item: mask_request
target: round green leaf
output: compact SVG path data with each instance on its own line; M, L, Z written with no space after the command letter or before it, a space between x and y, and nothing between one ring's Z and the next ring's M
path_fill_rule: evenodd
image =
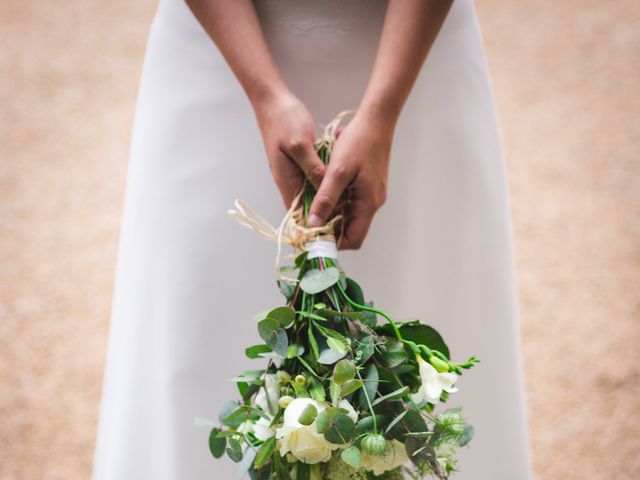
M317 415L316 420L316 429L318 433L323 434L328 431L332 424L332 418L330 414L326 409Z
M338 385L342 385L348 381L354 379L356 372L356 368L354 363L347 359L343 359L336 363L333 372L333 379Z
M354 446L349 448L342 450L341 455L341 459L350 466L354 468L360 468L361 464L361 455L360 450Z
M349 416L343 414L338 416L333 417L331 426L324 434L326 440L335 444L344 444L349 442L355 435L355 424Z
M268 343L271 339L274 334L274 332L280 328L279 322L274 319L268 318L258 322L258 331L260 336L264 341Z
M300 288L308 294L317 294L329 288L338 282L340 275L339 270L335 267L330 267L323 270L313 269L308 270L300 282Z
M224 455L226 446L226 437L217 437L217 435L221 430L218 428L213 428L210 433L209 438L209 447L210 451L215 458L220 458Z
M291 324L294 320L295 316L295 312L289 307L279 307L272 310L268 313L267 317L278 321L281 327L285 328Z
M346 382L341 386L340 395L343 399L344 398L353 393L363 386L363 381L359 379L351 379Z
M299 416L298 421L301 424L307 426L311 425L315 420L318 414L317 408L312 404L308 404Z

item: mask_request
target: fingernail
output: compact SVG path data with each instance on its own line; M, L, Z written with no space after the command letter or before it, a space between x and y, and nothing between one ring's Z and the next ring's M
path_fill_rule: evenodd
M319 216L315 214L311 214L308 219L308 223L310 227L317 227L321 226L322 222L322 220Z

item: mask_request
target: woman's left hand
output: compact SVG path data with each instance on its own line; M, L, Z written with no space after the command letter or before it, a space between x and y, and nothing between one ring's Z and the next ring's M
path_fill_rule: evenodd
M352 120L341 132L336 141L331 155L331 159L311 207L309 221L309 226L319 226L325 223L341 200L345 200L345 227L338 246L341 249L357 249L361 247L376 212L385 202L387 189L388 167L395 122L383 115L379 115L364 111L358 111Z

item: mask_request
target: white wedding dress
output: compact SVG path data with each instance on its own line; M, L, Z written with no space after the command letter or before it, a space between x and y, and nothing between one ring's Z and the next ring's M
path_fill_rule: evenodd
M229 219L226 213L238 196L275 223L285 212L270 173L251 106L223 58L182 0L161 0L150 34L135 121L93 475L93 480L193 480L237 478L237 466L227 460L214 460L207 450L208 429L194 426L195 416L217 420L218 409L226 400L238 397L234 385L227 380L246 368L259 368L261 361L244 358L244 348L259 341L253 314L282 303L272 266L276 247ZM451 395L449 406L461 405L477 433L470 447L461 452L460 473L453 477L465 480L525 480L530 478L510 221L503 161L493 102L474 5L470 0L456 0L418 78L397 125L392 152L388 200L375 219L363 249L339 254L342 267L362 284L367 297L400 319L419 318L440 330L458 361L476 354L482 362L460 379L460 392ZM319 125L329 121L341 110L357 106L370 74L386 6L382 0L255 0L271 50L289 87L309 108Z

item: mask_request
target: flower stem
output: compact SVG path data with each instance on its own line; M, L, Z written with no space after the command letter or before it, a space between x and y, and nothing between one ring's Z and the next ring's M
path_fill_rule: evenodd
M375 412L373 408L369 394L366 389L366 386L359 371L355 371L358 377L363 383L362 389L364 394L365 399L367 403L368 407L373 419L373 425L374 433L378 433L377 430L377 421Z

